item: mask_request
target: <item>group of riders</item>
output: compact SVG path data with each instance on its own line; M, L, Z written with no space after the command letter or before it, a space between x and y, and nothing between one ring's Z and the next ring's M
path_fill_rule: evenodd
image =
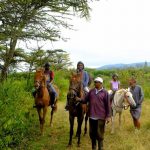
M103 86L103 79L100 77L96 77L94 80L94 88L90 90L88 86L90 78L88 73L84 69L84 63L80 61L77 63L77 67L76 72L80 74L81 76L82 83L83 89L87 95L83 101L83 104L87 102L91 103L90 109L89 122L90 132L90 136L92 143L92 149L95 150L96 148L96 140L98 140L98 148L99 150L103 149L104 130L105 124L109 122L110 120L111 115L110 110L109 112L111 102L113 99L115 92L119 90L120 86L120 82L118 79L118 74L116 74L116 73L112 75L112 79L110 82L110 88L112 92L110 96ZM133 120L134 126L136 129L140 129L140 124L139 120L141 112L141 105L144 98L144 95L142 89L139 85L136 85L136 79L132 77L129 81L129 84L130 90L136 103L137 104L135 108L130 108L130 110ZM51 99L51 103L50 104L53 109L55 106L55 100L57 96L56 90L53 86L52 82L54 78L54 72L50 69L50 65L51 64L47 63L44 66L45 70L44 73L46 77L47 81L47 87L50 94ZM66 103L65 110L68 111L69 107L68 101L66 101ZM34 98L36 95L36 89L33 93Z

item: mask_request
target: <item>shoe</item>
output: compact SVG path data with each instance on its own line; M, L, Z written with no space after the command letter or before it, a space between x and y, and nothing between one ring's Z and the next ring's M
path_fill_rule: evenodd
M33 108L37 108L37 106L35 105L33 105Z

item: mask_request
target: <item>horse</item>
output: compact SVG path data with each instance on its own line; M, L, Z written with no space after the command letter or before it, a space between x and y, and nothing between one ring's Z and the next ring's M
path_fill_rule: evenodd
M72 76L70 77L69 90L67 94L68 105L69 113L70 131L70 136L68 146L71 146L72 144L73 129L74 125L74 120L76 116L77 118L77 124L78 122L77 128L76 137L78 137L78 141L77 142L78 146L80 146L80 141L81 129L84 117L85 112L86 114L85 120L85 124L84 133L85 135L87 131L87 124L88 116L84 109L86 107L84 103L83 105L81 102L81 98L82 100L84 96L83 86L82 85L81 75L77 73L72 73Z
M51 101L50 100L50 96L47 88L46 81L46 76L44 74L44 68L39 68L41 69L37 69L35 73L34 80L34 86L36 90L35 100L35 104L38 114L40 123L40 127L41 135L43 135L43 131L45 120L46 115L48 106L49 106ZM50 127L52 123L53 113L56 109L57 107L53 108L52 107L50 121ZM56 105L57 101L57 99L55 102Z
M114 131L114 126L115 126L114 124L116 113L119 113L119 129L121 125L121 118L123 108L124 110L128 109L129 106L136 106L136 104L132 96L132 93L127 89L121 89L117 91L116 91L113 99L112 102L111 106L112 110L112 115L111 120L112 118L112 125L111 132L113 135ZM108 92L110 96L110 92L111 94L112 92L110 89ZM127 102L127 106L126 104Z

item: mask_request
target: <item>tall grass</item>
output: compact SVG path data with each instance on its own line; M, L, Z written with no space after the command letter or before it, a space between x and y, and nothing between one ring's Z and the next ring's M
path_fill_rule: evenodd
M33 87L33 74L29 77L27 73L19 74L15 74L15 76L10 76L8 80L4 84L0 85L0 143L0 149L15 149L20 143L25 150L29 143L28 149L33 149L37 150L36 145L40 146L39 150L45 149L50 150L55 150L66 149L66 147L68 140L69 129L68 114L64 111L64 107L66 99L66 94L68 90L69 82L70 71L66 70L65 71L61 70L62 71L55 71L55 77L54 82L58 87L60 91L60 96L58 108L58 112L54 116L54 127L49 130L46 124L45 131L48 132L47 136L42 139L42 137L39 137L39 127L38 116L36 110L32 108L33 104L33 98L31 94L31 91ZM130 69L122 70L104 71L90 70L90 74L92 74L93 78L97 76L102 76L104 79L104 86L109 90L109 82L111 78L112 73L117 72L119 75L119 80L121 81L122 87L128 87L128 79L134 75L137 79L137 83L141 85L143 88L145 96L147 99L146 105L144 105L144 113L143 122L147 122L142 130L142 131L146 137L147 135L149 140L150 138L147 134L150 128L150 123L148 123L148 116L150 92L150 68L146 69ZM127 119L126 124L124 125L128 132L123 132L121 135L117 133L116 135L110 137L110 136L106 130L106 143L111 142L112 149L115 149L114 143L114 139L120 139L125 142L119 142L118 149L122 150L123 149L127 150L139 148L133 143L141 137L133 138L131 136L137 136L131 132L133 128L131 128L132 124L132 121ZM90 149L91 147L89 137L87 140L86 136L83 140L84 146L80 149ZM142 137L143 142L138 147L145 147L140 149L150 148L150 145L146 146L143 146L144 142L148 142L146 138ZM108 144L107 149L109 150L110 146ZM142 136L142 132L138 135ZM48 120L50 115L47 115ZM128 134L130 134L130 136L128 139ZM51 138L54 136L56 138ZM42 143L38 140L40 139Z
M29 119L28 117L33 101L32 101L30 93L25 91L26 83L26 81L24 80L20 81L16 80L17 81L7 80L4 84L0 85L0 138L0 149L8 148L9 147L13 147L19 144L22 139L28 132L28 127L31 125L29 121L27 120Z

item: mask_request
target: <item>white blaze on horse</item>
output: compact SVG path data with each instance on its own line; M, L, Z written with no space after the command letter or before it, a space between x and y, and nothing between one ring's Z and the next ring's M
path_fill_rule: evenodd
M115 126L114 124L116 113L119 113L119 129L121 125L121 116L123 108L124 110L128 109L129 106L134 106L135 108L136 104L132 96L132 93L127 89L121 89L117 91L116 92L112 101L111 107L112 109L112 126L111 133L114 133L114 126ZM110 90L108 91L109 95L112 94L112 91Z

